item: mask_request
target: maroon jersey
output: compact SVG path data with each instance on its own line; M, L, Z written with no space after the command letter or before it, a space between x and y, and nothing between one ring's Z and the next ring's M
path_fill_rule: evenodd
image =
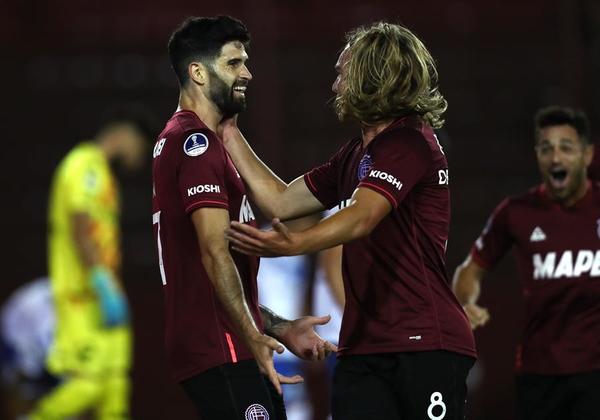
M572 208L565 208L549 199L542 185L521 196L504 200L496 209L471 251L472 258L485 268L492 268L510 248L514 248L525 301L525 318L520 344L517 351L517 371L527 373L557 375L600 369L600 186L594 183L583 198Z
M343 274L346 299L339 343L341 355L437 350L443 349L472 356L476 355L474 341L468 320L450 288L445 265L450 212L447 161L432 129L414 115L397 120L377 136L363 149L361 138L352 139L326 163L305 175L305 182L314 195L325 207L330 208L339 203L342 208L358 186L371 189L388 199L393 209L368 236L343 244Z
M254 216L246 197L244 184L219 139L192 111L179 111L170 119L155 145L153 155L153 226L158 249L160 269L165 294L167 355L173 377L180 381L215 366L250 358L251 354L242 341L235 336L233 325L218 300L211 282L202 263L197 237L190 216L197 208L212 207L228 209L230 219L255 225ZM258 259L231 251L232 256L242 281L247 302L257 325L261 326L257 294L256 278L258 267Z

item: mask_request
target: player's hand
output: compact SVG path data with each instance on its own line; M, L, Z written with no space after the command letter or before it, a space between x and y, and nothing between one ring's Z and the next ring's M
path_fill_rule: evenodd
M95 266L91 271L91 283L95 291L98 298L105 326L110 327L114 327L126 324L129 318L127 301L124 294L119 287L111 272L107 269L100 266Z
M284 376L276 372L273 361L273 352L282 353L285 349L278 341L273 338L263 334L259 334L246 341L251 352L252 352L261 372L266 375L273 384L280 395L282 392L280 383L289 384L297 383L303 381L302 377L298 375L291 377Z
M298 234L290 231L278 218L272 220L272 230L264 231L242 223L232 221L229 229L226 230L226 237L232 244L232 248L238 251L249 255L264 256L273 256L296 255L301 253L300 242L297 238Z
M323 339L315 332L314 327L317 325L323 325L329 322L331 317L328 315L323 317L306 316L290 321L279 323L275 328L275 332L277 336L293 354L300 358L307 360L322 360L329 356L332 352L337 352L337 347L331 343Z
M233 138L239 131L237 124L237 114L232 115L234 116L229 116L222 119L218 125L216 134L225 142Z
M485 308L479 306L473 303L468 303L463 308L470 322L471 326L473 330L478 327L483 326L489 321L490 317L489 311Z

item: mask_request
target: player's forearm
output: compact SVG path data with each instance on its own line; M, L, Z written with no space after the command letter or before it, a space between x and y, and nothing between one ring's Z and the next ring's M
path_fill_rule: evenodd
M223 142L230 156L245 182L249 190L250 197L268 217L280 217L281 213L280 208L282 197L288 185L269 169L267 165L262 162L254 152L249 144L239 130L230 129L225 131L223 135Z
M233 323L237 329L237 333L242 337L249 339L260 334L248 307L243 288L239 275L232 258L227 250L216 251L212 250L206 250L202 256L202 261L215 290L217 297Z
M77 213L72 216L71 224L72 222L72 229L74 241L81 259L84 265L89 268L99 264L100 262L96 246L90 235L90 225L89 216L84 213Z
M473 267L472 263L469 263L469 259L456 268L453 280L453 290L460 304L464 306L464 305L476 303L479 298L481 289L481 280L483 276L483 270Z
M260 304L260 312L263 323L265 334L266 334L281 341L282 335L282 330L288 325L290 321L276 314L268 308Z
M334 247L368 235L376 225L377 221L372 218L368 211L361 209L354 205L350 205L332 216L322 220L314 226L304 231L298 233L298 241L299 245L298 254L304 254L316 252L325 249Z

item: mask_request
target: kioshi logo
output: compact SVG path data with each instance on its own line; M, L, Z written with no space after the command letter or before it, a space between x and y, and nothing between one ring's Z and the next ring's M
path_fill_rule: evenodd
M252 404L246 409L245 414L245 420L269 420L269 415L266 409L262 405L258 404Z

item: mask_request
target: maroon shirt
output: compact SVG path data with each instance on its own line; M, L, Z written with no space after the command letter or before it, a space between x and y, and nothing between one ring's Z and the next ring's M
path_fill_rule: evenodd
M542 185L521 196L506 199L497 207L484 230L471 251L472 258L485 268L492 268L512 247L516 258L525 302L525 318L520 344L517 351L517 368L519 372L551 375L566 374L600 369L600 185L593 184L585 196L573 208L565 208L549 199Z
M346 301L340 335L340 355L437 350L443 349L471 356L476 356L474 340L467 318L449 286L446 270L446 246L450 215L447 162L432 129L414 115L397 120L377 136L364 149L360 138L352 139L326 163L305 175L305 182L317 199L328 209L338 204L343 208L357 187L370 188L385 197L392 204L392 210L368 236L343 244L343 273Z
M251 358L251 354L242 341L235 336L233 325L218 300L211 282L202 263L197 237L190 216L197 208L212 207L228 209L230 219L255 225L254 216L245 194L245 186L218 137L202 123L195 113L188 111L179 111L170 119L155 145L153 156L153 226L158 249L160 268L165 294L167 355L174 380L180 381L218 365ZM256 281L259 259L231 251L233 258L242 281L248 305L257 324L261 329Z

